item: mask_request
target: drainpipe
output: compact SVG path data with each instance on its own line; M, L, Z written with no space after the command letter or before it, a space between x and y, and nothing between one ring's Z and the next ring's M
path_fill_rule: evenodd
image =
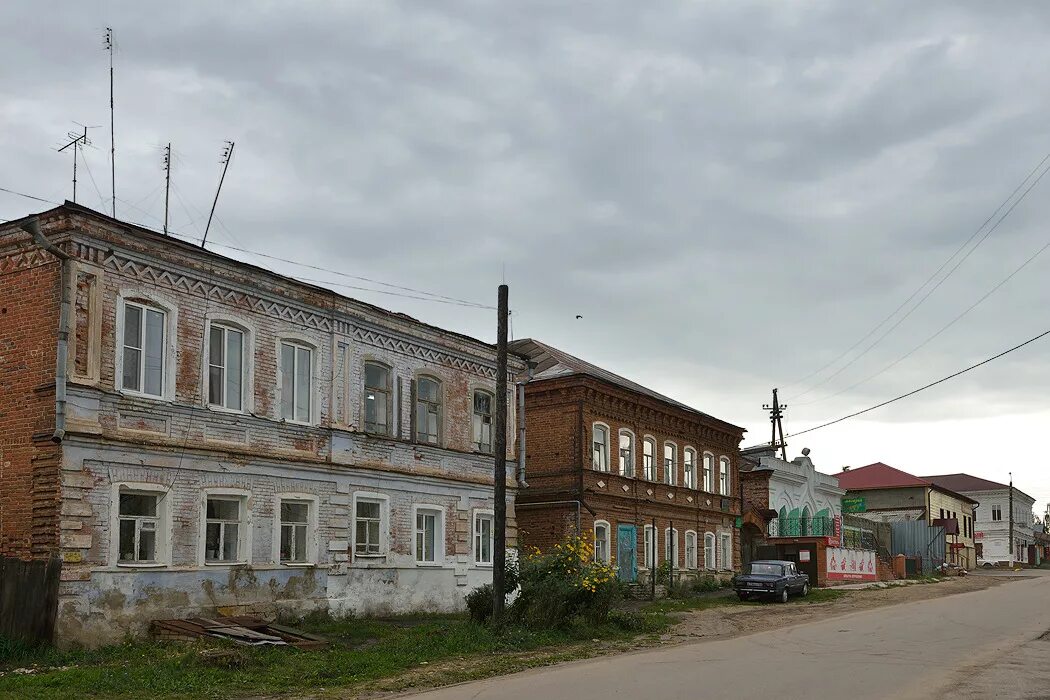
M71 257L46 239L40 231L38 219L34 217L21 225L22 229L31 234L36 243L61 261L61 300L56 357L55 388L55 428L52 438L53 443L61 443L65 435L66 413L66 386L68 355L68 344L72 301L71 296L73 266Z
M527 378L524 382L517 382L518 394L518 418L519 440L518 467L518 475L517 480L519 488L528 488L525 476L526 441L525 398L525 389L527 384L532 378L536 363L531 360L527 362L528 371Z

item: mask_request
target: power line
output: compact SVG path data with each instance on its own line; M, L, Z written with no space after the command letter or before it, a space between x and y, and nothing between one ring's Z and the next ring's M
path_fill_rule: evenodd
M13 190L2 187L0 187L0 191L23 197L29 199L50 204L59 204L61 203L50 200L45 199Z
M959 371L889 400L814 427L791 434L786 437L793 437L815 431L875 410L909 397L959 376L982 366L1024 347L1050 334L1050 330L1048 330L1000 353Z
M874 327L869 332L832 360L792 385L803 383L827 369L846 356L877 332L913 300L961 253L967 248L970 244L1028 182L1050 159L1050 152L1044 157L1013 190L1010 194L955 252L906 299L892 312ZM794 397L798 398L829 382L862 357L896 328L936 291L936 290L991 234L1046 173L1045 169L1039 176L996 223L950 271L895 324L862 352L834 373L817 384Z
M938 330L906 353L879 371L835 393L814 401L804 402L799 405L808 405L828 400L858 387L885 373L909 357L935 339L961 319L976 308L1006 284L1050 247L1050 243L1047 243L1038 250L1013 271L967 308Z

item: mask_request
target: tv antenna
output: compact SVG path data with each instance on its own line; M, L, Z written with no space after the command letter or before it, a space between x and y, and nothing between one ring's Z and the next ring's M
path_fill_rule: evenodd
M92 127L77 124L83 128L83 133L72 131L67 132L67 136L70 140L62 146L57 149L57 153L72 148L73 158L72 181L73 188L72 201L76 204L77 190L77 177L78 151L83 149L83 147L92 145L88 137L88 129Z
M111 180L112 216L116 219L115 206L116 199L115 192L115 140L114 136L115 132L114 121L114 72L113 53L114 49L113 34L113 29L110 27L106 27L104 37L104 50L108 51L109 55L109 76L110 98L111 126Z
M163 234L168 236L169 208L170 182L171 180L171 143L169 142L165 148L163 162L165 173L165 198L164 221Z
M210 226L221 190L230 160L231 160L235 144L233 141L226 141L221 158L221 162L223 165L223 169L207 222L201 245L202 249L205 244Z
M779 448L781 452L782 459L787 462L786 451L787 442L785 441L782 423L783 412L787 409L787 405L779 403L778 396L778 391L775 387L772 391L773 397L772 404L764 404L763 409L769 412L772 425L772 435L771 444L774 448L774 452Z

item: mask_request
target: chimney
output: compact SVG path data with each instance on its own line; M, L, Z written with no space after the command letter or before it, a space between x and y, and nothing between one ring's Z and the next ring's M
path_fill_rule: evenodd
M847 465L842 468L843 473L849 471L851 467L848 465Z

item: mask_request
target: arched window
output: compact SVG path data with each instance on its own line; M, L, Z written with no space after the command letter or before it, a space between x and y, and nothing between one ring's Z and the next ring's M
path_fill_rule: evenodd
M710 570L716 569L715 552L715 535L708 531L704 536L704 568Z
M594 423L592 426L592 466L595 471L609 472L609 431L608 427L600 423Z
M688 446L684 451L684 485L688 488L695 489L697 485L696 462L696 451Z
M364 428L365 432L381 435L389 435L391 423L391 372L387 366L374 362L365 362L364 367Z
M437 445L441 443L443 410L442 389L440 381L432 377L422 376L417 380L416 393L415 428L417 442Z
M247 335L243 329L224 322L210 323L208 331L208 401L209 405L233 411L242 411L244 407L245 392L247 387L248 356L246 352L247 348Z
M493 393L481 390L475 390L473 396L473 441L476 451L484 453L493 453L492 425L492 411L494 400Z
M808 505L803 508L801 515L800 526L801 536L807 536L812 534L811 521L811 511Z
M643 478L649 481L655 481L656 477L655 470L655 441L650 438L646 438L643 442Z
M123 312L121 330L121 386L123 390L151 396L160 397L164 395L167 375L166 348L167 312L160 308L141 301L125 300L123 304Z
M685 534L685 569L697 569L697 534L693 531L687 531Z
M619 455L619 462L620 474L627 477L634 477L635 466L634 445L634 438L633 434L625 430L621 430L618 437L619 443L618 447Z
M609 523L605 521L595 521L594 526L594 560L599 563L609 564L611 560L610 529Z
M656 553L654 550L656 543L654 528L650 525L644 525L644 566L652 570L656 557Z
M677 446L673 443L669 442L665 442L664 447L664 480L666 484L671 485L677 484Z
M712 482L713 462L713 455L709 453L704 453L703 458L703 490L707 492L712 492L713 490Z
M719 461L719 475L720 495L729 495L730 491L730 463L728 457L722 457Z
M280 358L281 416L284 420L302 423L309 423L313 421L313 412L314 394L313 390L314 362L314 349L296 340L280 340Z
M673 562L675 568L680 568L678 563L680 552L680 548L679 533L677 529L665 528L665 552L664 561Z

